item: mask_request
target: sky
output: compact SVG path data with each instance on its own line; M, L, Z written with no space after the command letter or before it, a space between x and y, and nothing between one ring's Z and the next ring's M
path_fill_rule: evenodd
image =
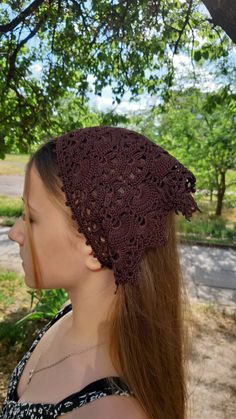
M126 113L130 113L144 110L151 106L160 102L156 96L152 95L140 95L139 99L134 102L130 100L132 94L128 91L123 97L121 103L117 105L112 104L112 87L109 85L103 88L101 96L95 95L94 90L94 84L95 78L93 75L89 75L87 79L92 93L88 94L90 107L95 107L100 111L107 111L115 108L116 112L120 114ZM209 92L218 90L219 86L221 85L220 80L216 81L214 73L214 64L209 65L201 68L195 68L197 78L199 82L194 82L195 87L199 88L203 91L207 91ZM179 54L173 57L178 82L181 86L181 79L185 89L188 85L190 86L194 84L192 82L188 82L184 79L188 77L189 72L192 72L192 64L189 56L185 54ZM41 64L37 63L32 66L32 68L34 75L40 75L42 68ZM236 47L231 57L232 62L236 64Z
M120 104L112 104L112 89L109 85L102 89L102 96L95 95L94 90L94 83L95 79L93 75L89 75L87 79L88 80L91 91L88 95L90 107L95 107L100 111L107 111L115 108L117 113L128 113L146 109L153 104L158 104L160 101L157 96L149 95L140 95L137 101L131 101L131 93L128 91L123 97ZM214 73L214 64L209 64L205 63L203 68L195 67L195 70L199 84L195 80L194 85L204 91L213 91L219 89L219 80L216 80ZM186 80L188 74L192 73L193 69L190 57L186 54L180 53L174 56L173 63L176 70L176 80L181 86L181 80L184 87L193 85ZM31 68L33 75L40 78L42 70L42 63L37 62L31 66ZM209 13L203 4L198 7L199 9L204 16L210 17ZM232 62L236 67L236 48L234 48L231 58ZM201 43L202 41L195 32L195 38Z

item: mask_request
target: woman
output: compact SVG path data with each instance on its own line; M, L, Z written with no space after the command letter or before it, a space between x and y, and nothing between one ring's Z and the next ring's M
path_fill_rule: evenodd
M3 407L2 418L42 418L125 419L186 419L186 361L187 357L186 332L184 324L184 304L186 300L179 262L175 229L175 215L179 210L189 220L193 212L199 209L189 192L194 192L195 178L191 172L166 151L142 135L123 128L91 127L67 133L42 145L31 157L27 165L23 197L25 213L10 230L9 238L19 244L25 272L25 282L29 287L42 289L63 288L68 292L70 301L40 333L14 371L9 384L8 393Z

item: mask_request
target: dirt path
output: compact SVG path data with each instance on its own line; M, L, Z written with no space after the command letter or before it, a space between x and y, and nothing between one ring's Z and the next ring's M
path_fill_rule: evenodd
M192 352L190 366L190 379L189 383L190 401L188 419L231 419L236 418L236 310L234 319L225 317L218 311L210 311L203 313L199 305L199 311L194 311L194 316L195 322L193 331L192 348Z
M16 175L1 175L0 178L0 195L4 195L8 196L17 197L21 196L23 194L24 176Z

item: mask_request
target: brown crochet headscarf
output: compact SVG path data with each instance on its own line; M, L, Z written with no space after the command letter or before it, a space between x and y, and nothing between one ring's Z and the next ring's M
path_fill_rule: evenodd
M167 243L166 228L166 216L169 211L181 212L189 222L194 211L201 211L189 192L195 192L196 177L187 168L165 150L142 135L124 128L112 127L89 127L67 133L55 139L55 149L59 170L58 175L61 179L63 184L62 190L65 194L66 200L65 204L71 208L73 218L78 224L78 230L83 233L93 250L95 255L102 265L113 269L116 285L128 283L135 284L138 264L145 248L149 246L161 246Z

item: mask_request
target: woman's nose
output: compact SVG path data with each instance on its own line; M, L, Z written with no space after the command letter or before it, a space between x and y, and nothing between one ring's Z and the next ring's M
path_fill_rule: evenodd
M8 233L8 238L13 241L16 241L18 244L23 245L24 239L24 235L21 228L20 227L21 220L19 218L15 223L10 229Z

